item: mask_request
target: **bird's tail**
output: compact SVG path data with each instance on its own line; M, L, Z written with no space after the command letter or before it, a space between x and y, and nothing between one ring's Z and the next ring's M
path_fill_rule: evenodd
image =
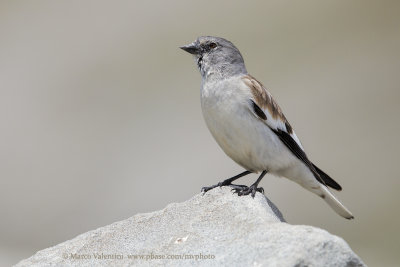
M319 189L320 193L319 194L334 211L341 216L347 219L354 219L354 217L350 211L332 194L326 186L322 185L321 185Z

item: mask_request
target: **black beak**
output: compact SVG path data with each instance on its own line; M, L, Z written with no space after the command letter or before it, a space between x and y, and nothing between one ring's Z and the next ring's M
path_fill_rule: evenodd
M199 49L195 42L184 46L182 46L180 48L189 53L194 55L199 53L200 50Z

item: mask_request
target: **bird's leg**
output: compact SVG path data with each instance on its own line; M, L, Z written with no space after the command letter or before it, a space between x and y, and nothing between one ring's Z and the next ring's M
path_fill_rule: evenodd
M233 185L232 182L242 177L251 173L250 171L246 171L223 181L218 183L218 184L207 187L203 187L202 190L204 193L214 188L223 186L227 186L227 185L231 186L236 190L240 188L244 188L247 186L241 185Z
M253 183L250 187L240 188L235 188L235 193L236 193L240 196L245 195L249 195L251 192L251 196L254 198L257 191L261 193L264 193L264 189L261 187L257 187L260 182L267 172L268 171L264 170L254 184Z

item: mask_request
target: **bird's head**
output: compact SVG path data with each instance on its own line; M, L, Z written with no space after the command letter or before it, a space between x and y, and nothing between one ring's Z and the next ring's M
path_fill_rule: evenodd
M229 41L220 37L202 36L196 39L193 43L180 47L180 48L193 55L203 79L207 79L211 77L218 77L225 78L241 74L247 74L247 73L242 56L238 49Z

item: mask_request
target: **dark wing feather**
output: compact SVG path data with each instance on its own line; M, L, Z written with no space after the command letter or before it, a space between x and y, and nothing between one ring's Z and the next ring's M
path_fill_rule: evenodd
M324 172L315 165L313 163L313 166L318 173L321 178L325 183L328 186L339 191L343 190L342 189L342 188L337 182Z
M252 100L251 101L253 106L253 110L258 117L263 120L267 120L267 116L266 115L260 107Z

